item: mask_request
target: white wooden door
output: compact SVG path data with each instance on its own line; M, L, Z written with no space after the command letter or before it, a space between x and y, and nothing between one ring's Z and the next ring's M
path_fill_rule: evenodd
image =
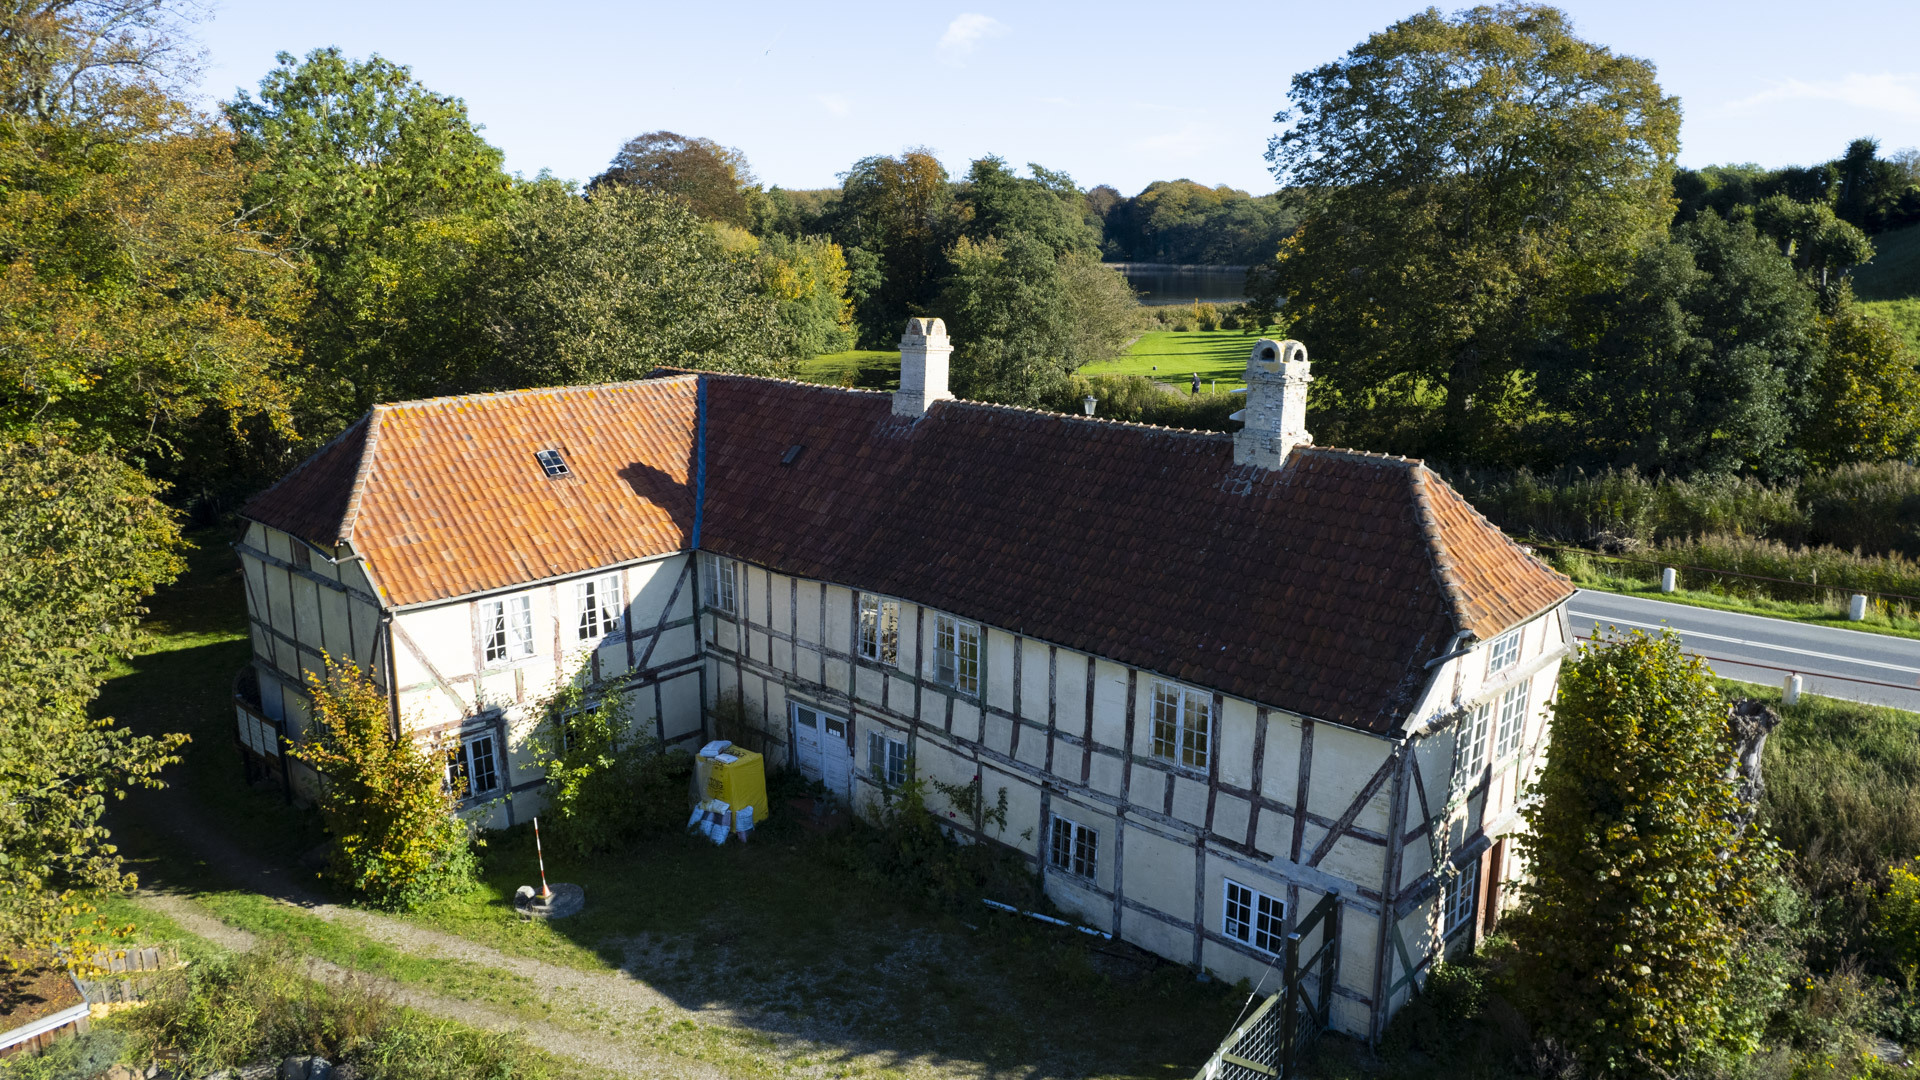
M793 706L796 758L802 775L822 782L836 797L850 801L853 763L848 720L797 703Z

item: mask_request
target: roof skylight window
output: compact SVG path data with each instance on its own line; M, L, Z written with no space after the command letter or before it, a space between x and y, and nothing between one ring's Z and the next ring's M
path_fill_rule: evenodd
M556 449L544 449L536 452L536 458L548 478L570 476L570 470L560 451Z

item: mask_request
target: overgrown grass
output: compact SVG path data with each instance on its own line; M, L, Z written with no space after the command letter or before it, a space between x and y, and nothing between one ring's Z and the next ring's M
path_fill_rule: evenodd
M138 1059L178 1062L194 1074L311 1053L336 1062L351 1061L367 1080L507 1080L511 1077L533 1080L577 1072L532 1049L513 1033L483 1033L457 1024L431 1019L398 1006L376 983L351 976L328 985L317 980L287 943L245 955L202 961L169 974L148 991L146 1006L126 1013L122 1024L136 1037Z
M1886 231L1871 238L1877 253L1871 261L1853 272L1853 282L1856 295L1861 299L1872 301L1896 300L1920 296L1920 223Z
M1660 564L1617 559L1586 551L1542 550L1547 561L1583 588L1687 605L1906 638L1920 638L1920 621L1909 607L1897 604L1869 603L1864 621L1848 620L1846 593L1827 593L1822 599L1782 600L1758 594L1752 589L1724 588L1712 576L1682 571L1679 576L1681 586L1670 594L1659 591Z

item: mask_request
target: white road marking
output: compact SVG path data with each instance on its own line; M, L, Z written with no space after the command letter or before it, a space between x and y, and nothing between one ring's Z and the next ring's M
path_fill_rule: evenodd
M1854 657L1850 657L1719 635L1693 630L1683 630L1669 625L1655 624L1569 611L1569 617L1575 619L1590 619L1599 622L1650 630L1673 629L1684 638L1700 638L1771 650L1844 663L1867 666L1920 676L1920 667L1912 667ZM1739 662L1729 657L1729 662Z

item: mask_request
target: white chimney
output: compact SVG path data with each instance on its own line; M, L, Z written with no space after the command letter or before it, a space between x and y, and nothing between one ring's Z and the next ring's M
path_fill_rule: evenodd
M901 357L900 387L893 396L892 411L894 415L916 419L923 416L934 401L954 398L948 389L951 346L942 320L937 318L914 318L909 321L900 343Z
M1235 435L1234 463L1272 469L1281 467L1293 449L1313 442L1305 426L1306 391L1311 379L1306 347L1298 341L1262 339L1254 347L1246 370L1247 396L1243 429Z

